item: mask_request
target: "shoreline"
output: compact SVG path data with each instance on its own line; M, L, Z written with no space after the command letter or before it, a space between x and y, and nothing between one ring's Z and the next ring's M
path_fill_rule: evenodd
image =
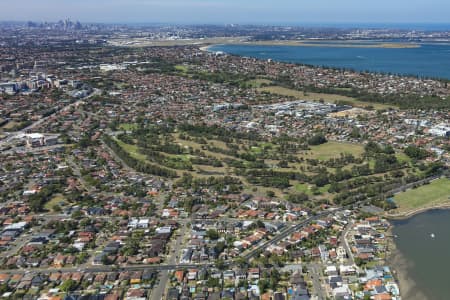
M411 267L412 263L407 261L404 257L402 253L398 250L392 230L395 225L391 225L387 232L388 238L387 236L389 248L385 261L386 265L390 267L393 274L395 280L399 287L400 293L402 299L415 300L430 300L417 286L415 280L408 275Z
M410 270L413 266L413 262L407 260L397 247L396 241L396 237L393 232L394 225L392 221L399 221L411 218L419 214L428 212L434 210L450 210L450 202L439 204L407 211L393 216L385 215L384 217L389 221L390 225L389 229L386 232L386 237L389 245L385 261L386 265L391 267L394 277L399 287L402 298L410 300L431 300L417 285L415 280L410 275Z
M215 45L206 45L208 46L203 46L199 48L200 51L209 52L210 52L209 48Z
M404 212L393 214L385 213L384 217L389 220L404 220L412 217L419 214L424 213L428 211L435 210L450 210L450 202L445 202L447 203L438 204L430 206L418 208L417 209L409 210Z

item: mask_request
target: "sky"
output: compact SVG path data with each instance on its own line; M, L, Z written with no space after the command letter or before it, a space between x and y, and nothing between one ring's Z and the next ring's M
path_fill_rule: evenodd
M165 23L188 24L227 24L231 23L248 24L302 24L313 23L317 24L360 23L450 23L450 0L293 0L24 0L18 1L0 0L0 21L55 21L68 18L85 22L128 23Z

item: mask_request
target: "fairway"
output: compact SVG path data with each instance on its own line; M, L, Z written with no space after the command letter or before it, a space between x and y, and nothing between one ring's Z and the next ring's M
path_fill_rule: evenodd
M357 157L363 154L364 150L362 145L346 143L335 142L331 141L321 145L315 146L311 146L312 158L323 160L327 160L331 158L335 158L339 157L341 153L346 154L351 154Z
M276 94L284 96L294 97L302 100L319 101L323 100L323 101L331 103L335 103L340 101L344 101L350 103L355 106L363 108L369 106L371 106L376 109L385 109L395 107L391 105L386 105L378 103L366 102L360 101L354 98L341 95L321 93L305 92L287 88L279 86L270 86L268 87L262 87L257 89L258 91L263 92L268 92L272 94Z
M189 69L187 66L183 65L176 65L174 68L178 71L182 73L186 73L190 70Z
M424 208L448 202L450 202L450 179L446 178L442 178L434 181L427 185L422 186L418 188L409 190L405 192L395 195L394 200L400 212L404 212L410 210Z
M272 81L267 79L257 78L259 79L250 80L246 82L247 85L253 88L261 88L263 84L264 85L271 85L272 83Z
M300 184L295 184L293 189L296 192L304 193L310 196L313 196L314 194L313 190L315 186L303 183L298 183ZM328 189L330 188L330 184L325 185L325 186L318 188L317 189L318 194L323 194L328 193Z
M146 161L147 159L146 155L143 154L139 152L138 146L134 145L127 144L122 141L118 139L114 139L120 146L134 158L141 161Z
M127 131L131 131L135 129L137 129L137 124L127 123L123 123L119 125L119 129L122 130Z

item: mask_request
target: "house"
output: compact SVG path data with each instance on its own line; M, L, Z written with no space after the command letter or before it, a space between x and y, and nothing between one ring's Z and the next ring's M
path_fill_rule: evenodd
M234 281L235 279L235 272L232 270L228 270L223 272L223 279L226 281Z
M135 289L133 288L128 290L124 299L129 300L145 300L147 299L145 291L142 289L137 288Z
M178 282L182 282L184 278L184 271L182 270L177 270L174 275Z
M162 227L156 228L156 233L159 234L170 234L172 232L172 228L169 226L166 226Z
M258 268L252 268L248 269L248 279L251 280L259 280L260 276L260 269Z
M94 279L94 283L99 284L103 284L106 278L106 274L102 273L98 273L95 277Z
M53 261L53 263L55 267L59 267L59 268L64 266L66 260L66 256L63 255L59 253L59 254L56 255Z
M79 272L74 272L73 274L72 272L71 279L74 281L78 283L80 283L83 277L83 273Z
M0 276L0 284L7 283L9 281L10 277L10 275L5 273L1 273Z
M319 248L321 260L324 262L328 261L329 257L329 253L325 246L323 245L319 245L318 250Z
M325 270L325 274L329 276L338 275L338 271L336 267L337 266L331 265L329 266L327 266Z
M31 286L34 287L40 287L46 282L46 278L42 275L36 275L36 277L35 275L31 281Z
M336 298L343 298L345 299L350 297L352 293L348 286L346 285L341 286L337 287L332 290L332 295Z
M190 281L195 280L197 279L197 275L198 271L197 269L189 269L187 275L187 279Z
M103 265L104 257L105 259L106 255L102 253L102 254L95 255L92 262L92 265Z
M108 255L117 254L120 247L120 243L118 242L109 242L105 247L102 252Z
M129 221L128 226L129 228L136 229L145 229L149 227L150 220L146 218L140 218L142 219L137 218L133 218Z
M179 298L179 291L175 288L170 288L167 292L167 298L165 299L170 300L178 300Z
M131 273L130 282L132 284L137 284L141 283L142 272L138 271Z
M213 293L209 293L207 300L219 300L221 299L221 295L220 292L211 292Z
M118 273L116 272L111 272L109 273L108 273L106 278L107 282L112 282L116 281L118 277Z

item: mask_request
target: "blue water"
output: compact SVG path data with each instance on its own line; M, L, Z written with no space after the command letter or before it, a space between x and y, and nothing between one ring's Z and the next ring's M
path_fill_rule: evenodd
M412 217L406 220L394 221L393 234L398 236L394 239L397 249L408 263L409 261L409 267L405 270L407 277L411 277L415 282L416 288L422 292L429 300L446 300L450 299L449 271L450 269L450 210L433 210ZM433 233L435 238L429 236Z
M317 46L310 47L294 46L270 46L248 45L217 45L209 48L213 51L221 51L232 54L263 59L271 59L278 61L328 67L351 69L361 71L366 71L430 77L450 79L450 44L424 44L417 48L370 48L321 46L319 42Z
M342 23L313 22L309 23L297 23L275 24L271 25L275 25L296 26L308 28L332 28L347 29L351 28L362 29L391 29L410 30L433 31L445 31L450 30L450 23Z

